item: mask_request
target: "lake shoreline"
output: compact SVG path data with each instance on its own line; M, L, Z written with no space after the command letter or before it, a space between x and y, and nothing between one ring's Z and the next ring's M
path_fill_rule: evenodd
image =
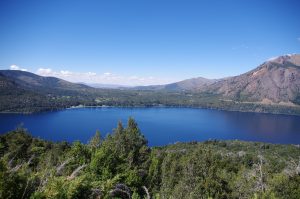
M126 126L126 121L129 117L133 117L139 121L141 128L149 138L150 145L154 146L177 142L196 141L202 141L212 139L222 140L235 139L247 141L257 141L284 144L282 143L299 144L300 136L299 132L300 126L300 117L296 116L262 113L247 113L236 111L228 111L190 107L141 107L84 106L78 106L58 111L45 112L38 114L0 114L0 132L6 132L15 128L18 124L23 123L25 127L35 135L54 141L63 139L68 141L79 140L84 142L94 133L97 128L106 135L113 128L115 123L122 121Z
M296 116L300 117L300 113L286 113L276 112L249 110L239 110L222 108L212 107L191 106L170 105L161 105L141 106L120 106L100 105L90 105L92 106L86 105L79 105L77 106L73 106L61 108L54 108L50 110L48 109L43 110L39 111L26 112L22 111L11 111L13 112L7 111L0 111L0 114L17 114L28 115L42 113L53 112L66 110L70 109L91 108L190 108L208 110L226 111L231 112L252 113L266 114L277 115Z
M216 142L223 143L248 143L252 145L264 145L283 146L292 146L300 149L300 142L299 144L289 143L275 143L271 142L255 141L251 140L233 139L216 139L210 138L210 139L198 141L197 140L193 141L176 141L172 142L162 145L148 146L153 149L162 148L168 147L176 145L202 144L209 143L218 143ZM26 131L26 133L27 133L34 138L47 141L50 142L58 143L59 142L65 142L69 144L70 144L74 143L67 140L57 140L55 141L43 138L42 137L33 135L29 130L28 132L26 128L22 128L21 126L21 129ZM17 129L13 129L3 133L0 133L0 137L3 136L4 136L16 130ZM83 142L79 140L82 144L87 144L90 142Z

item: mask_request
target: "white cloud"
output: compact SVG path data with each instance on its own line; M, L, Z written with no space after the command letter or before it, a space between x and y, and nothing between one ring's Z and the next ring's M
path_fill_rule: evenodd
M36 73L37 74L43 76L54 76L54 74L52 70L53 69L47 68L39 68Z
M61 70L60 72L62 75L69 76L73 74L72 72L65 70L67 71Z
M12 70L19 70L19 67L15 65L11 65L10 68Z
M98 75L96 73L92 72L87 72L86 75L93 76Z
M94 72L76 72L65 70L55 71L50 68L39 68L36 72L36 74L43 76L51 76L56 77L72 82L78 82L91 83L96 84L94 83L105 84L112 84L121 85L134 86L143 85L164 84L174 82L175 80L159 78L156 78L152 76L146 77L141 77L136 75L128 76L110 73L111 72L106 72L102 74L98 74Z
M10 70L14 70L27 71L27 69L19 67L20 66L15 65L11 65L10 68Z
M132 80L138 80L140 78L136 76L130 76L129 79Z

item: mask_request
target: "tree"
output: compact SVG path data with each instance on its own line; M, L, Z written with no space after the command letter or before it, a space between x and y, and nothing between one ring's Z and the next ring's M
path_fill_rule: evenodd
M6 164L4 161L0 160L0 198L11 199L15 199L22 198L26 187L27 179L25 176L18 172L10 172L6 166L4 165Z
M99 130L97 130L94 136L90 139L89 144L89 145L92 149L93 152L98 148L100 147L102 141L101 139L101 135Z

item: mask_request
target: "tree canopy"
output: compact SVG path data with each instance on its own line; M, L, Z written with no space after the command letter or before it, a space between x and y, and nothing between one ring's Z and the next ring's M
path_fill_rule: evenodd
M141 132L133 118L129 118L126 128L120 121L114 131L103 138L98 130L86 145L78 141L72 143L62 142L51 142L32 137L25 129L20 128L0 136L0 198L36 199L47 198L67 199L76 198L154 198L158 199L163 198L286 198L295 199L300 197L300 151L299 146L235 141L222 141L212 140L204 142L177 143L166 146L149 148L146 139Z

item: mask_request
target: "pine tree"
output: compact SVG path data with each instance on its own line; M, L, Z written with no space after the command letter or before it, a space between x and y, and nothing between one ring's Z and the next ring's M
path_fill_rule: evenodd
M94 150L100 147L102 141L101 138L101 134L99 130L97 130L95 134L91 139L89 142L90 147Z

